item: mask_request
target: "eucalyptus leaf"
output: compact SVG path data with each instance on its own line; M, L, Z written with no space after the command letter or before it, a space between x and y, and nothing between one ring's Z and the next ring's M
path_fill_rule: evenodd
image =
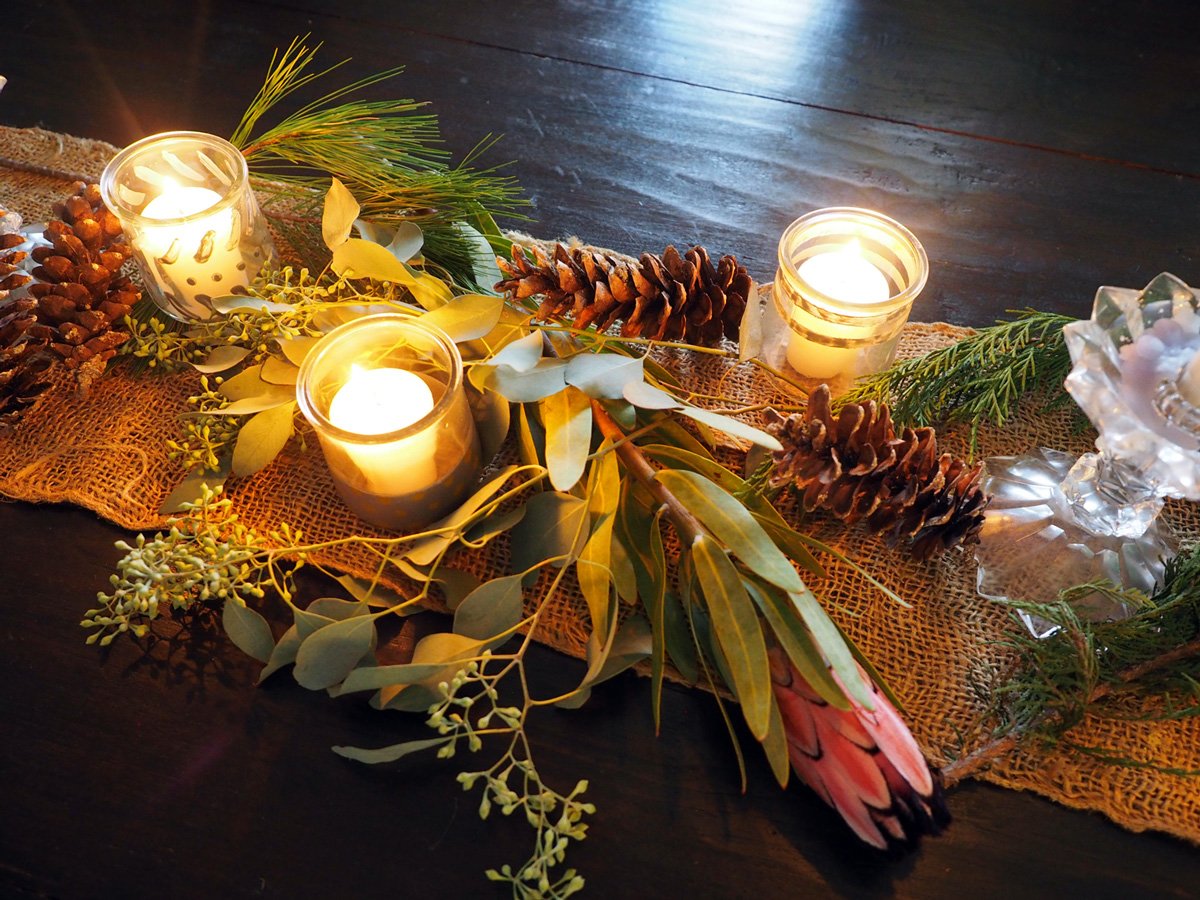
M187 475L163 502L159 510L160 516L181 512L184 504L198 500L202 494L204 485L214 489L224 484L228 473L228 460L216 471L194 470Z
M427 681L438 676L446 667L442 664L401 664L394 665L357 668L350 672L340 685L332 689L335 696L389 687L416 684Z
M265 666L259 674L255 684L260 684L272 674L281 668L294 662L301 643L301 638L296 625L293 625L283 634L272 650Z
M455 611L453 628L455 633L479 640L486 640L513 629L522 618L523 594L520 575L510 575L484 582L462 601Z
M639 408L655 410L670 410L679 409L684 405L670 394L643 381L631 381L625 385L622 394L625 399Z
M523 372L518 371L509 366L492 366L487 382L487 386L513 402L531 402L539 400L561 391L566 387L565 376L567 364L565 360L557 359L541 359L533 368Z
M348 593L358 601L379 608L386 608L390 609L405 603L406 599L382 583L377 582L373 583L347 575L342 575L334 579L346 589Z
M495 392L485 389L481 391L471 390L472 408L480 441L481 457L485 462L492 460L502 447L511 425L511 406L508 400Z
M589 453L592 430L592 410L589 398L577 388L568 386L562 390L545 398L542 402L542 414L546 429L546 463L552 485L559 491L568 491L577 483L584 471Z
M452 738L448 736L434 738L414 740L396 744L376 749L369 749L344 746L332 746L333 752L345 758L368 764L375 764L393 762L398 760L406 755L446 744Z
M770 708L770 720L767 734L762 743L763 748L773 775L781 788L786 788L789 780L790 770L789 744L781 713L777 703L771 703Z
M353 601L335 597L326 597L313 600L307 608L307 612L325 616L336 621L347 619L368 614L369 610L366 602L359 600Z
M425 684L414 684L407 686L395 686L383 688L372 699L370 704L373 708L409 712L427 713L430 706L440 701L441 697L435 688Z
M547 491L535 495L527 501L525 517L511 530L511 563L514 573L521 573L553 558L556 568L566 564L560 557L574 557L581 551L587 538L587 503L574 495Z
M542 332L535 331L508 344L488 361L490 365L506 365L518 372L526 372L530 370L542 359L544 344Z
M459 221L453 225L465 239L473 245L472 250L473 272L476 283L482 287L490 287L501 280L502 276L495 260L495 254L487 238L478 230L465 222Z
M303 641L322 628L332 624L334 620L326 616L293 607L293 612L295 624L299 638Z
M409 289L416 301L427 310L434 309L450 301L453 296L448 286L442 281L427 274L414 271L391 254L385 247L359 238L348 238L333 250L332 269L339 275L399 284Z
M236 597L230 597L225 601L222 617L222 624L231 641L241 650L252 658L264 663L268 662L275 647L275 641L268 623L263 616Z
M789 592L788 597L804 622L818 647L850 697L869 710L875 709L874 693L864 681L853 656L840 631L810 591L806 589L801 592Z
M491 332L498 323L504 306L503 297L479 294L467 294L458 297L422 315L419 320L422 324L435 326L443 331L455 342L475 340Z
M240 476L247 476L260 470L273 461L294 433L295 400L258 413L241 427L233 453L231 470Z
M771 586L757 584L751 579L743 578L743 584L763 614L780 646L802 676L821 698L836 708L846 710L851 709L845 693L833 678L823 657L789 599Z
M694 472L676 469L661 469L655 476L668 490L753 572L787 591L803 591L804 585L791 562L780 550L743 504L708 479Z
M275 385L295 387L298 380L299 372L298 367L283 359L271 356L264 361L260 371L260 377L262 381Z
M330 624L318 630L303 642L299 649L293 674L300 686L313 690L329 688L345 679L366 653L373 649L376 639L374 616L356 616Z
M499 492L517 469L517 466L507 466L494 477L478 489L454 511L434 525L430 529L445 529L443 533L424 538L414 543L405 553L407 559L419 566L425 566L434 562L442 552L457 539L457 528L470 519L483 506Z
M299 336L288 339L282 339L277 342L285 357L297 367L302 365L309 352L320 342L321 338L308 336Z
M326 194L322 218L322 236L325 244L332 251L346 241L360 210L359 204L341 181L334 177L329 190Z
M681 406L678 411L697 422L736 437L744 439L774 451L782 451L782 446L776 438L764 431L732 417L691 406Z
M639 615L631 615L619 628L603 664L594 678L587 682L581 691L559 702L557 706L570 709L578 708L584 704L589 697L591 689L648 658L652 653L653 639L650 627L645 618Z
M625 603L632 604L636 603L638 598L638 588L631 554L624 541L614 535L611 545L611 554L610 566L611 574L619 596Z
M399 223L387 246L388 251L400 261L405 262L413 259L421 253L424 243L424 235L422 229L416 223L406 220Z
M255 414L295 400L296 392L293 386L270 384L259 379L260 392L239 398L218 409L210 411L209 415L225 415L238 416ZM255 377L258 378L258 370L254 369Z
M643 378L642 359L614 353L603 353L597 354L579 353L569 359L565 378L567 383L576 387L589 396L599 399L623 399L625 387L631 383L641 382Z
M521 403L517 408L518 412L518 427L517 431L518 449L522 462L527 465L544 465L545 459L545 433L540 422L530 413L530 407Z
M481 583L478 577L469 572L462 571L446 566L439 566L436 570L433 580L440 586L444 597L446 606L450 611L454 611L461 602Z
M196 370L204 374L215 374L231 368L244 360L249 355L250 350L244 347L226 344L215 348L210 352L202 363L194 363L193 365Z
M269 384L262 379L262 366L250 366L234 376L225 378L217 388L217 393L231 401L260 395L270 390Z
M469 528L464 536L464 543L468 543L473 547L479 547L485 544L500 534L507 532L525 516L525 506L523 504L500 512L496 512L477 522Z
M699 586L707 605L715 638L724 654L732 681L731 686L738 699L748 726L756 739L762 741L766 736L770 720L770 706L774 702L765 643L754 606L741 581L736 569L723 550L712 539L702 535L693 543L691 550Z

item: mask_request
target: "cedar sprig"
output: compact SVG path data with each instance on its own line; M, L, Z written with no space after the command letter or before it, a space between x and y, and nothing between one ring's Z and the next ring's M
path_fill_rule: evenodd
M1017 318L984 328L950 346L899 363L882 372L861 379L837 401L839 405L871 401L890 404L893 419L900 423L919 426L969 422L972 454L975 450L979 426L986 422L1001 428L1015 412L1018 401L1029 393L1044 392L1047 397L1046 410L1067 403L1068 397L1061 387L1072 365L1061 329L1075 319L1071 317L1032 309L1013 311Z
M1162 584L1148 597L1138 591L1115 588L1110 584L1085 584L1063 592L1057 601L1046 604L1007 600L998 601L1059 628L1050 638L1038 640L1022 632L1010 642L1019 655L1019 670L994 692L991 714L996 724L989 742L944 768L948 784L958 781L989 765L1031 737L1115 763L1159 769L1152 761L1119 759L1100 748L1082 747L1071 740L1068 732L1089 714L1134 720L1170 720L1200 715L1200 543L1178 554L1167 565ZM1122 621L1084 622L1074 613L1070 600L1098 589L1131 605L1136 611ZM1140 700L1160 696L1162 708L1148 714Z
M270 126L260 129L262 121L283 99L323 78L346 61L317 72L309 70L321 45L308 47L304 38L295 38L287 49L274 55L263 86L246 111L230 141L242 151L253 173L288 186L287 196L300 214L318 218L328 181L327 172L337 176L361 203L363 218L386 226L409 220L419 225L425 234L424 254L450 272L461 284L472 284L476 248L454 223L467 221L484 234L498 235L491 216L498 214L513 215L524 202L514 178L498 175L496 167L474 168L479 158L497 140L488 135L458 165L450 165L450 153L443 149L436 116L418 111L428 104L407 99L389 100L346 99L400 74L403 68L393 68L334 89Z

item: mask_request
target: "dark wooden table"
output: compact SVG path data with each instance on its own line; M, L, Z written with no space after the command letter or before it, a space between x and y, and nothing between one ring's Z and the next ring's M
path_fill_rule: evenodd
M0 124L41 127L122 143L177 127L229 134L275 47L309 31L353 76L404 63L407 74L378 92L434 101L450 149L461 155L488 131L506 135L493 160L513 159L540 236L573 234L629 253L692 242L739 255L759 279L772 277L777 238L791 218L822 205L878 208L905 223L925 242L933 271L912 318L985 325L1008 308L1032 306L1086 316L1098 284L1141 286L1163 269L1200 284L1200 55L1200 11L1190 2L779 0L755 3L667 0L323 3L318 0L210 0L200 3L10 4L0 36ZM523 823L477 820L477 795L461 793L448 766L428 758L372 769L333 756L331 744L379 745L425 734L421 722L309 693L283 677L255 690L255 668L218 634L179 634L166 626L148 654L127 642L104 654L84 645L76 623L110 573L121 531L76 508L0 505L0 895L7 897L451 897L496 895L481 870L524 858L530 835ZM777 791L762 760L751 758L749 794L740 795L731 754L710 697L669 687L661 738L652 737L647 684L630 675L601 688L583 711L548 713L533 729L543 773L561 785L586 776L598 808L588 840L571 853L595 897L958 896L1196 896L1200 854L1174 838L1126 833L1097 816L1066 810L1038 798L971 784L953 791L950 833L897 860L863 848L805 788ZM579 664L541 650L536 662L548 684L579 676Z

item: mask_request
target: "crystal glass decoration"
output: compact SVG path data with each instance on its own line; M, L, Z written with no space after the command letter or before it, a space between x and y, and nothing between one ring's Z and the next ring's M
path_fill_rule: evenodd
M1091 319L1066 325L1064 333L1074 366L1064 386L1100 432L1096 452L1079 457L1044 449L1023 457L993 457L986 461L983 488L993 495L977 553L979 592L985 596L1044 602L1055 599L1062 589L1102 579L1149 593L1175 550L1170 533L1157 519L1165 496L1200 501L1200 411L1196 387L1188 383L1189 364L1200 354L1200 295L1175 276L1163 273L1141 290L1107 287L1098 289ZM1076 612L1089 620L1123 617L1129 610L1099 590L1076 600ZM1044 621L1023 615L1033 634L1044 637L1053 631Z

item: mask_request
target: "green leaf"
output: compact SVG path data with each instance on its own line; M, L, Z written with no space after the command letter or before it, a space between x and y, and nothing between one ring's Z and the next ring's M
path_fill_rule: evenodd
M456 343L478 339L490 333L498 323L504 306L503 297L478 294L466 294L455 298L444 305L423 314L418 320L422 324L431 325L442 330Z
M509 366L490 366L490 371L486 383L487 387L501 394L510 401L523 403L537 401L563 390L566 385L565 378L567 361L559 359L541 359L533 368L523 372L518 371Z
M519 404L517 408L518 412L518 449L522 462L527 465L544 465L545 455L545 433L539 421L531 415L529 407L525 404Z
M489 288L501 280L502 276L495 260L495 255L490 244L487 239L479 230L464 222L454 222L455 227L464 238L473 245L472 250L473 275L476 283L481 287Z
M318 630L302 643L297 654L294 677L301 686L313 690L325 689L341 682L357 665L364 655L374 648L376 637L374 616L356 616L340 621L336 621Z
M348 239L351 230L360 210L359 205L351 193L335 176L326 195L322 218L322 236L325 244L330 250L334 250Z
M578 388L591 397L599 399L623 399L625 387L634 382L641 382L643 378L642 359L613 353L588 354L580 353L569 359L565 378L567 383Z
M657 472L656 478L665 487L753 572L788 591L804 591L804 585L792 564L748 511L740 502L703 476L686 470L662 469Z
M374 666L355 668L342 682L331 689L331 694L334 696L398 686L405 686L429 681L439 676L445 669L445 664L428 664L405 664L382 666Z
M265 666L259 673L256 684L260 684L268 677L281 668L294 662L301 643L301 637L295 624L286 631L272 650Z
M424 244L424 234L421 228L414 222L405 220L399 223L387 246L388 251L399 260L403 262L409 261L420 254Z
M242 651L256 660L265 663L269 660L275 648L275 641L268 624L264 617L237 598L231 597L225 601L222 617L222 624L231 641Z
M691 550L698 582L706 602L715 636L727 661L732 682L731 687L737 696L748 726L756 739L762 741L766 737L770 720L770 709L773 699L766 648L754 606L743 585L736 569L723 550L709 537L702 535L693 543Z
M435 688L424 684L414 684L409 686L402 686L381 689L371 700L370 704L373 708L409 712L427 713L430 707L441 701L441 695Z
M430 686L450 678L462 667L463 662L479 655L487 644L450 632L440 632L423 637L414 648L412 664L418 666L436 666L437 672L413 684L398 683L380 689L378 707L411 711L422 711L440 698Z
M511 404L505 397L486 389L479 391L472 389L469 393L472 400L472 408L480 441L481 457L485 463L493 459L502 447L510 429L511 419Z
M333 623L334 620L326 616L293 607L293 613L298 636L301 641L305 640L317 631Z
M544 343L542 332L535 331L508 344L489 360L489 364L497 366L504 365L509 367L519 373L528 372L542 359Z
M638 599L638 587L631 552L627 547L623 539L618 538L615 534L611 546L611 560L610 564L611 574L619 596L625 603L634 604Z
M345 746L333 746L332 750L340 756L367 764L375 764L393 762L409 754L429 749L446 744L452 736L408 741L376 749L368 749Z
M850 704L844 692L831 675L824 658L811 637L804 623L797 617L795 608L787 598L771 586L761 586L744 577L743 584L763 614L779 644L799 672L820 697L837 709L850 710Z
M579 556L576 567L577 579L582 593L588 606L594 635L607 634L613 605L610 584L614 583L611 570L612 542L616 512L620 501L621 487L617 456L612 450L612 442L606 438L602 443L590 468L587 489L587 500L592 532Z
M390 609L405 603L406 599L391 589L379 582L370 582L347 575L342 575L334 579L346 589L348 593L358 601L379 608L386 608Z
M659 440L665 440L678 447L703 458L714 459L708 448L702 443L687 429L672 416L658 416L654 424L653 430Z
M317 337L303 336L299 336L277 342L283 353L289 361L298 367L303 364L304 360L321 339Z
M695 421L736 437L741 438L775 451L782 451L782 445L770 434L732 417L690 406L680 406L678 412L691 418Z
M569 494L547 491L535 495L527 501L525 517L511 530L511 565L514 573L520 574L548 560L555 559L554 565L559 568L581 551L587 538L587 505L584 500ZM536 572L530 572L531 581L536 579Z
M288 361L273 356L267 358L261 367L260 376L263 381L271 384L294 387L298 381L299 369Z
M193 365L196 370L204 374L212 374L221 372L233 367L246 358L251 353L249 349L235 345L222 345L213 349L202 363L194 363Z
M426 309L434 309L450 301L453 296L448 285L432 276L414 271L398 260L384 247L363 239L349 238L333 250L332 268L337 274L399 284L409 289L416 301Z
M242 398L233 401L223 407L208 411L207 415L219 415L240 416L251 415L279 407L284 404L295 401L295 389L286 386L269 384L260 381L263 387L262 392L256 395Z
M869 710L875 709L874 692L864 682L850 650L837 627L810 591L806 590L797 593L789 592L789 598L806 625L818 648L840 679L847 693L862 706Z
M433 563L444 550L457 540L459 528L500 491L516 470L518 466L507 466L494 477L478 489L454 511L434 525L430 529L445 529L444 533L429 536L414 543L404 554L406 558L420 567Z
M464 661L478 655L484 645L481 641L451 632L438 632L426 636L419 641L415 647L412 659L413 664L446 663Z
M641 662L651 655L653 647L653 640L650 627L645 618L639 615L631 615L619 628L603 664L595 676L584 685L580 691L557 703L559 707L573 709L581 707L589 697L592 688Z
M217 389L217 393L231 401L260 395L270 390L270 386L262 379L262 366L251 366L231 377L224 379Z
M681 408L683 404L670 394L643 381L633 381L626 384L622 392L623 398L639 408L655 410L672 410Z
M523 594L520 575L510 575L484 582L462 601L454 613L454 632L478 640L486 640L515 628L522 616Z
M794 562L802 566L818 578L825 576L825 569L810 552L804 538L782 520L774 509L764 498L762 504L755 504L752 514L778 547ZM760 515L757 510L765 506L770 509L769 515Z
M542 415L546 430L546 462L551 483L558 491L568 491L576 484L583 473L589 453L592 430L592 411L589 398L577 388L568 386L562 390L545 398L542 402Z
M446 607L452 611L481 583L478 577L471 573L444 566L439 566L436 571L433 580L440 585L445 601Z
M359 600L352 601L337 597L326 597L313 600L307 607L307 612L327 617L335 621L339 621L368 614L369 610L366 602Z
M281 451L294 432L294 422L295 400L260 412L245 423L239 432L232 459L232 470L239 476L247 476L260 470L270 463Z
M525 506L523 504L500 512L495 512L470 527L464 535L463 541L475 549L481 547L500 534L508 531L525 516Z
M183 504L196 501L202 495L202 490L205 485L213 489L224 484L228 473L228 462L226 461L217 471L195 470L189 473L163 502L159 510L160 515L166 515L182 511Z
M787 735L778 704L773 702L770 706L770 720L767 734L762 743L764 751L773 774L781 788L786 788L790 773L790 761Z

